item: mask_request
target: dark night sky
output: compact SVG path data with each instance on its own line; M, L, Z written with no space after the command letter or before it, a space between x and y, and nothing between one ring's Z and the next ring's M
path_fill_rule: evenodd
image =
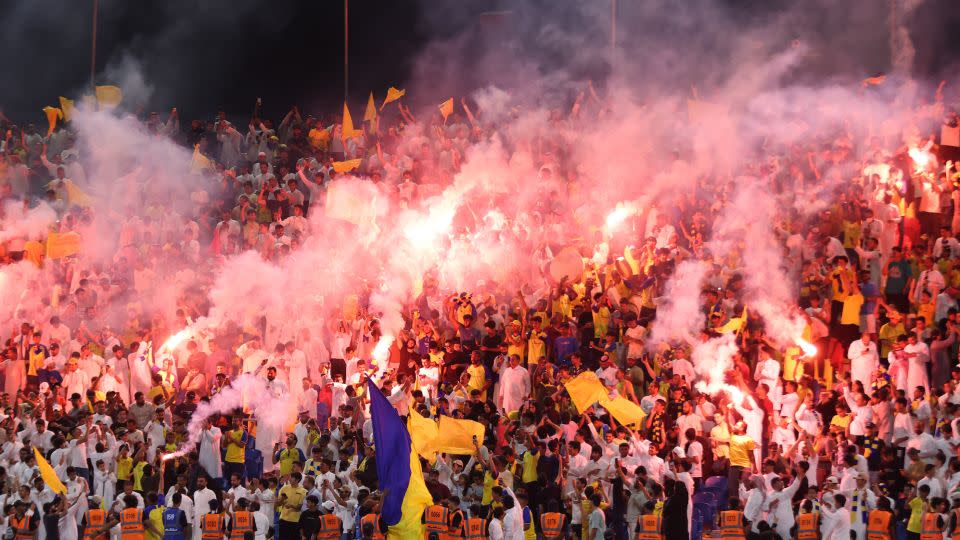
M295 103L308 112L335 111L342 96L343 8L342 0L201 0L138 1L100 0L97 65L99 84L110 84L125 58L136 60L152 90L147 108L163 111L177 105L183 117L208 116L221 108L234 115L247 115L257 95L264 98L267 115L279 116ZM535 69L542 74L561 67L577 77L600 78L606 71L604 61L576 56L588 44L605 43L609 10L607 1L539 0L350 0L350 100L358 115L371 89L381 98L387 86L419 83L419 90L454 94L501 77L516 81L526 70ZM13 118L41 120L39 109L55 102L58 95L77 96L89 81L91 0L31 0L0 2L0 60L5 69L5 84L0 85L0 107ZM785 0L689 0L693 3L717 5L732 24L761 25L789 8L799 13L788 28L821 45L820 60L808 70L817 76L849 75L855 77L888 69L884 0L838 3L828 10L804 9L808 2ZM913 17L917 75L933 78L958 64L960 14L957 0L926 0ZM648 50L652 39L676 43L678 35L693 42L689 52L671 51L682 61L710 49L702 24L652 21L641 0L620 0L620 39L625 47ZM599 6L588 18L579 14L584 5ZM503 17L480 15L497 9L511 11ZM552 24L559 32L541 32ZM517 63L517 57L530 57L528 63Z

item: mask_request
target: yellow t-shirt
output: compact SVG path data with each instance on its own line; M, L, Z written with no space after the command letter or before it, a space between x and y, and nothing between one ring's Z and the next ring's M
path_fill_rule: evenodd
M594 335L597 338L601 338L606 335L609 325L610 316L611 316L609 308L602 306L596 311L592 311L592 316L595 330Z
M921 532L924 502L920 497L915 497L907 504L911 512L907 527L907 532L917 533Z
M842 429L847 429L851 422L853 416L849 416L842 417L839 415L835 415L830 422L830 426L836 426Z
M730 436L729 451L730 465L742 467L747 469L751 469L753 465L752 455L751 453L756 447L755 441L747 435L738 435L734 434Z
M546 345L544 339L546 335L542 330L541 332L531 333L531 336L527 343L528 349L528 364L538 365L540 358L546 356Z
M846 248L852 249L860 245L860 240L862 231L861 224L858 222L843 221L842 228L844 236L843 246Z
M299 449L295 448L291 449L285 448L280 451L279 465L280 477L291 473L293 468L293 463L301 461Z
M227 443L225 461L231 463L243 463L245 460L245 449L244 445L240 444L243 436L243 431L238 429L228 432L226 437Z
M144 469L148 463L144 461L139 461L133 468L132 473L134 485L134 490L138 491L142 491L142 486L141 481L144 474Z
M924 303L919 305L917 309L917 313L920 317L924 318L928 327L934 325L935 305L932 301L928 303Z
M523 468L521 480L525 483L535 482L538 480L537 467L540 455L538 451L535 455L529 451L523 453Z
M330 134L327 130L323 129L312 128L308 134L308 139L311 146L315 149L320 149L324 150L328 147L330 139Z
M116 475L118 480L129 480L130 478L133 466L133 461L131 457L119 458L118 456L116 466Z
M467 369L467 373L469 374L470 378L467 386L470 391L475 390L481 391L481 399L486 399L486 392L484 389L486 382L485 366L479 364L475 365L471 364Z
M151 510L148 516L149 521L153 524L156 530L162 533L164 529L162 517L165 506L158 506ZM156 534L148 528L144 528L145 538L148 540L161 540L163 534Z
M278 505L280 504L279 499L286 495L287 499L285 503L280 508L280 520L291 522L298 522L300 517L300 510L307 493L305 489L299 486L293 486L288 484L282 487L279 492ZM290 509L285 506L292 505L297 509Z
M491 475L489 471L485 471L483 480L482 505L490 505L492 498L492 488L496 483L496 479Z

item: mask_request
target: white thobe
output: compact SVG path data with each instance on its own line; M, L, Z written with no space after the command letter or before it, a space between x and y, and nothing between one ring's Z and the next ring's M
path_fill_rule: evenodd
M520 366L515 367L508 367L503 370L500 375L499 387L501 396L502 408L508 413L519 410L523 403L529 397L530 387L529 373L526 368Z
M877 346L874 342L868 341L865 346L861 338L852 342L849 347L847 355L851 362L851 373L853 380L861 381L866 389L872 380L873 373L875 373L879 364L879 358Z
M220 457L220 442L222 435L221 429L212 426L211 429L201 431L199 443L199 453L198 464L213 478L218 478L222 477L222 463Z
M927 373L927 364L930 360L929 348L924 342L919 342L913 345L908 345L903 349L908 353L916 353L916 356L908 358L907 385L908 392L912 392L912 390L919 386L924 387L925 391L929 391L929 381Z

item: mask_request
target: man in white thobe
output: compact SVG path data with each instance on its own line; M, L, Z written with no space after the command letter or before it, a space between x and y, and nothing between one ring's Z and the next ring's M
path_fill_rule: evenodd
M202 516L210 512L210 501L216 500L216 493L207 487L207 482L205 476L201 475L197 479L197 489L194 493L192 498L194 502L194 510L193 523L198 524L202 523ZM202 527L193 526L193 540L201 540L201 532Z
M851 375L853 380L862 382L865 389L870 387L874 375L879 365L879 356L877 346L870 338L870 334L865 332L860 339L852 342L848 349L848 358L851 363Z
M500 374L500 383L499 388L502 407L508 414L519 410L523 403L528 398L530 391L530 378L527 369L519 365L520 361L519 355L511 355L510 360L510 365L502 370Z

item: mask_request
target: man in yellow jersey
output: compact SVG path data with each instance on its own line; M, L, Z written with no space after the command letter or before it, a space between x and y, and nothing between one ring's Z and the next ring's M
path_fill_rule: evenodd
M223 438L226 445L226 453L224 461L223 472L224 477L228 478L235 473L240 474L241 479L245 479L245 449L248 439L247 434L243 426L242 422L237 422L232 428L224 434Z

